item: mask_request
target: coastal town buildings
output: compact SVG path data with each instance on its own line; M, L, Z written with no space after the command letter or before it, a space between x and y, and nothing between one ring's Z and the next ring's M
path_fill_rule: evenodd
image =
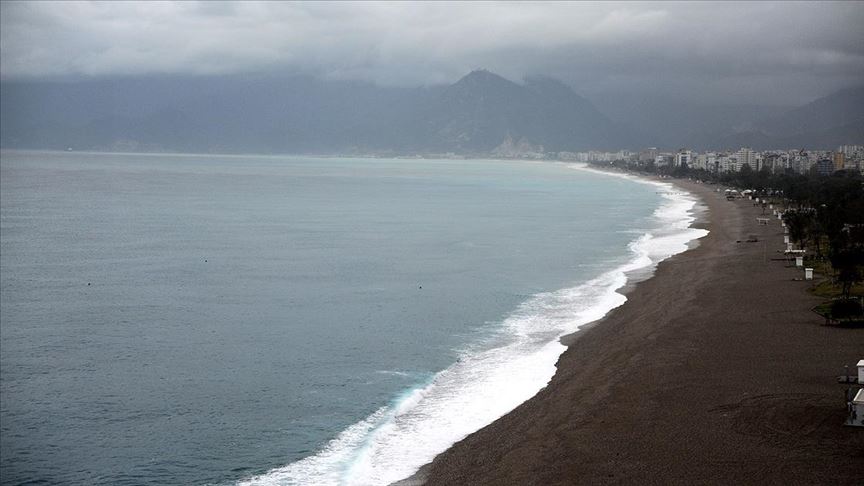
M864 146L860 145L843 145L837 148L837 152L843 153L847 157L856 157L861 158L864 154Z
M855 170L864 174L864 145L843 145L832 151L796 149L779 149L759 151L746 147L725 151L706 151L701 153L685 148L672 152L664 152L655 147L645 148L635 152L624 150L613 152L594 151L582 152L561 152L556 155L559 160L593 163L600 162L625 162L643 166L678 168L684 166L714 173L735 172L740 171L745 165L755 171L766 171L774 174L788 172L803 174L812 172L828 175L840 170Z

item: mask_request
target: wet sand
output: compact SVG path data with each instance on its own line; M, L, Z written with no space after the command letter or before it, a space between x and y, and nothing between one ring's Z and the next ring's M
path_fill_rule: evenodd
M847 364L853 373L858 360L864 357L864 330L822 326L822 318L808 310L821 301L805 291L813 283L803 281L803 271L776 260L783 245L782 227L774 217L768 226L756 224L763 211L746 200L728 202L711 186L682 182L680 186L701 196L708 210L701 225L711 231L697 247L661 263L654 277L637 285L628 295L628 302L591 328L579 333L559 360L558 371L548 386L514 411L454 445L421 470L411 482L439 485L671 484L864 484L864 429L841 426L845 418L845 387L835 381ZM759 236L757 243L744 242L751 233Z

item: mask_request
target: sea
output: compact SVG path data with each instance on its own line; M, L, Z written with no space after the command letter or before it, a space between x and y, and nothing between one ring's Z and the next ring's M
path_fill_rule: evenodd
M528 400L548 383L564 348L559 339L598 319L627 300L622 288L649 275L658 262L691 246L707 232L690 227L702 207L694 197L667 184L593 171L579 164L544 161L458 160L3 151L0 155L0 483L116 485L385 485L408 477L449 446Z

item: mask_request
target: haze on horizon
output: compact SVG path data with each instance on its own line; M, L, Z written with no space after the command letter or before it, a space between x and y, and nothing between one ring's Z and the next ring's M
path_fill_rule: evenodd
M453 83L472 69L485 68L516 81L526 76L546 75L562 80L582 94L600 96L611 93L674 97L718 104L800 105L842 88L860 85L864 76L864 2L581 3L389 3L163 2L5 2L0 3L0 77L4 81L77 80L185 75L302 74L328 79L369 81L382 86L423 86Z

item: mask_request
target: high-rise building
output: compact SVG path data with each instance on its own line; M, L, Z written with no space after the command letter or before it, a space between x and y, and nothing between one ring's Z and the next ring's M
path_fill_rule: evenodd
M680 149L675 155L674 165L677 167L683 166L681 165L691 166L693 162L693 155L692 151L684 149Z
M856 154L864 153L864 146L858 145L843 145L838 147L837 152L842 153L848 158Z
M736 155L719 154L718 159L718 166L721 172L737 172L740 168L739 162Z
M748 148L742 148L734 155L737 160L737 171L746 164L750 166L750 168L754 170L758 170L756 159L756 155L752 149Z
M777 153L769 153L760 158L759 169L760 170L766 169L772 173L778 173L783 171L784 167L782 160L781 155Z
M674 155L667 153L659 153L655 158L655 164L657 167L674 165L675 160Z
M640 151L637 159L641 162L654 162L658 154L658 150L656 147L652 147Z
M844 152L837 151L833 155L834 170L841 170L845 169L845 156Z
M706 152L696 156L696 167L702 169L712 172L717 172L718 168L717 158L717 154L714 152Z
M814 165L817 174L822 175L831 175L834 171L834 161L828 158L818 160Z

